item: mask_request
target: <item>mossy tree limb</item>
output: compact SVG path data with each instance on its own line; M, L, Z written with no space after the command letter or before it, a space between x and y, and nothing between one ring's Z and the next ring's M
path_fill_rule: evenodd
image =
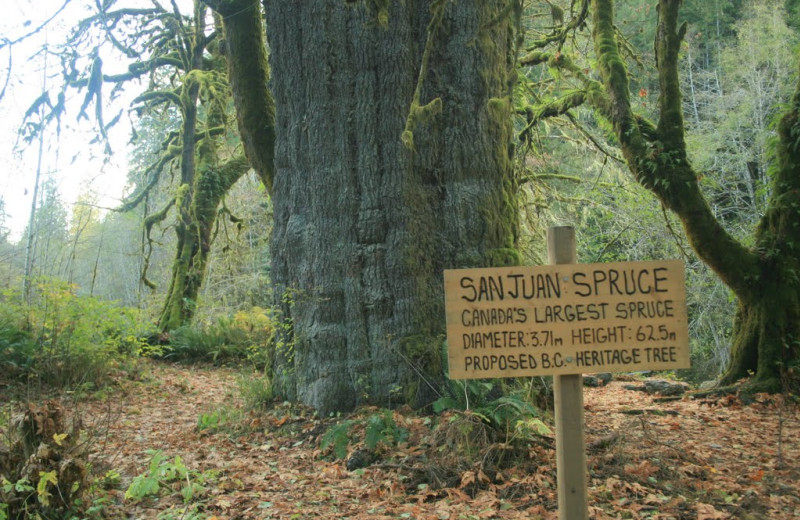
M611 122L629 167L637 180L655 194L663 204L679 217L694 250L734 292L739 300L732 347L732 361L722 379L726 384L755 372L754 384L762 389L777 390L785 366L797 362L800 333L800 260L800 230L796 225L800 216L800 152L797 145L799 132L800 94L796 94L780 123L772 195L766 212L756 232L754 249L748 248L732 237L715 217L701 191L697 174L687 158L678 69L678 52L687 27L678 23L680 0L659 0L659 22L655 44L660 88L659 103L659 120L654 134L645 131L631 108L628 73L621 55L613 22L613 0L592 0L593 38L603 83L611 103L607 110L600 107L598 111Z
M753 281L749 275L756 269L756 256L732 237L717 220L703 196L697 181L698 176L690 164L686 155L678 71L678 53L681 37L677 30L678 2L661 2L657 45L659 58L658 69L662 90L659 100L660 117L654 140L645 135L631 107L627 69L616 42L616 31L613 24L613 0L593 0L593 35L600 71L612 106L603 115L611 121L630 169L638 181L653 192L664 204L681 218L691 244L700 257L738 294L745 294L753 290Z
M196 172L194 179L194 187L190 190L188 185L178 191L176 198L181 220L178 225L178 241L169 288L159 320L159 327L165 331L172 330L190 321L193 316L197 303L197 298L205 276L218 209L223 198L237 180L251 168L245 156L237 156L219 165Z
M270 75L265 42L265 33L258 0L213 0L206 3L223 17L225 44L225 53L228 65L228 74L233 94L239 131L244 147L245 153L251 165L267 188L268 192L272 192L274 172L275 120L275 107L272 95L267 88Z

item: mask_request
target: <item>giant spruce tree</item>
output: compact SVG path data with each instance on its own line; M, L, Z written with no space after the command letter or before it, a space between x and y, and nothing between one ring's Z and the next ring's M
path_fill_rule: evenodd
M770 166L771 184L768 207L754 232L752 245L748 246L734 239L714 214L702 192L699 181L703 173L695 170L687 155L679 72L680 51L687 25L679 23L680 0L658 0L655 52L659 92L657 122L653 123L635 112L631 100L630 77L625 58L630 49L615 25L614 0L585 0L553 38L545 38L532 43L522 62L530 65L545 63L580 83L581 87L565 93L557 99L544 102L528 109L531 124L540 118L567 113L577 106L588 103L602 117L611 123L614 136L634 177L681 220L689 241L698 256L713 269L737 297L738 306L732 343L732 360L722 379L722 383L731 383L754 373L751 383L755 389L776 390L797 361L800 324L800 84L778 124L774 152ZM590 24L596 62L595 74L576 65L561 49L567 33Z
M285 326L281 328L273 377L278 392L327 412L349 409L362 402L429 404L443 375L442 356L444 328L442 273L444 268L517 263L517 211L512 163L511 95L515 76L515 52L520 6L515 0L437 0L373 1L320 0L312 2L264 1L270 55L270 92L274 96L275 138L263 130L270 120L271 103L264 101L268 70L263 60L248 67L236 67L265 45L257 23L257 0L221 0L210 3L224 16L228 56L242 137L253 164L274 165L270 185L275 218L271 247L271 274L276 299L282 309Z

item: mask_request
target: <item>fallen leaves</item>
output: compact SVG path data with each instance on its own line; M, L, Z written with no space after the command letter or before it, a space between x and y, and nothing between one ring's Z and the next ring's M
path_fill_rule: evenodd
M713 505L701 503L695 504L695 509L697 513L697 520L724 520L730 518L729 514L717 510Z
M427 445L436 445L433 429L437 420L394 411L394 421L410 431L408 442L384 450L376 463L350 473L341 461L329 460L318 443L332 423L300 408L282 404L264 414L244 418L247 428L238 433L197 433L198 415L236 402L234 372L152 364L153 381L130 390L120 399L118 415L109 427L104 450L95 455L100 467L118 469L125 484L144 470L148 449L160 449L169 457L179 456L196 471L217 470L217 480L208 484L210 498L202 505L205 518L220 520L260 518L383 519L405 518L443 520L557 518L557 495L553 448L536 443L528 447L526 468L512 466L495 472L485 471L478 465L456 473L452 486L439 489L419 467L427 455ZM800 457L800 427L796 405L765 397L743 406L736 398L721 398L709 403L686 399L660 404L613 381L606 387L585 389L589 484L590 517L595 520L624 518L658 520L676 519L719 520L754 518L788 520L800 517L800 469L787 463ZM125 516L153 518L160 504L120 504ZM645 413L633 416L622 412L634 406ZM502 445L496 445L492 454L508 456ZM96 403L96 413L102 413L103 403Z

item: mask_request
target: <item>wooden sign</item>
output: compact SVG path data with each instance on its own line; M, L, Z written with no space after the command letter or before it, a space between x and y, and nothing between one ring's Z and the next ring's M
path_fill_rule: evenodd
M444 277L450 379L461 379L650 370L689 368L688 328L683 262L671 261L576 264L478 269L445 270Z

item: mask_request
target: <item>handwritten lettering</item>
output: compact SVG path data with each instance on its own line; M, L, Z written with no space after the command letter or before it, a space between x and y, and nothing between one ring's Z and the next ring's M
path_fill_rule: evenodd
M469 276L460 277L459 286L463 291L460 298L468 302L502 301L506 299L516 299L529 300L561 297L561 286L557 273L547 273L526 275L515 273L511 273L503 275L494 275L480 276L476 279Z
M526 309L516 307L511 308L472 309L464 309L461 314L461 323L466 327L471 327L493 325L502 325L520 323L525 323L528 317Z
M575 294L582 297L624 295L631 296L639 294L644 295L654 293L661 293L667 291L666 285L667 279L666 273L667 269L662 267L655 268L605 269L596 269L589 271L578 271L573 274L572 281L576 285Z

